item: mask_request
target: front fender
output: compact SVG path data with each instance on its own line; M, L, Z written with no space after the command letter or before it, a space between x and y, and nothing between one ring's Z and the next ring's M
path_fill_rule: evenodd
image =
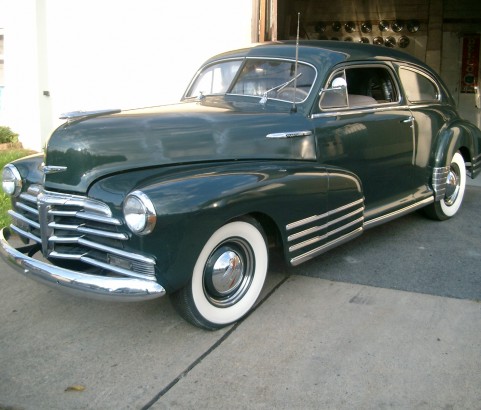
M159 169L155 175L154 171L119 174L100 181L90 190L89 196L107 202L118 217L122 218L122 200L131 190L142 190L153 202L157 216L156 226L150 235L142 236L130 235L127 247L154 257L156 261L156 272L159 283L169 292L179 289L189 280L197 258L208 239L217 229L229 221L247 215L262 215L270 219L278 231L285 234L287 224L314 214L324 214L327 210L328 176L323 167L312 161L241 161L234 163L224 163L213 165L196 165Z

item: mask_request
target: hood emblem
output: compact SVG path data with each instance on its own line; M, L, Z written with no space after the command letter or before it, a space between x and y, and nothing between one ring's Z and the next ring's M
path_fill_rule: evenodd
M52 165L50 166L43 165L42 169L45 175L46 174L50 174L55 173L68 171L66 166L56 166Z

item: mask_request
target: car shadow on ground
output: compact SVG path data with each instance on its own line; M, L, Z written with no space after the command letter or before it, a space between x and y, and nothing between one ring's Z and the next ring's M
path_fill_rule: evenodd
M288 270L291 275L302 275L343 282L465 299L481 300L481 276L478 269L481 264L481 246L479 208L481 201L481 189L477 187L467 187L465 198L461 209L457 215L449 220L441 222L428 219L419 211L369 230L353 241L328 252L307 263Z

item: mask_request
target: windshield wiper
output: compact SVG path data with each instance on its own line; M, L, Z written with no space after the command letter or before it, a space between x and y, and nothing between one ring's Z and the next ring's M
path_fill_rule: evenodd
M302 75L302 73L299 73L298 75L285 82L270 89L264 92L262 97L259 102L260 104L264 104L266 103L268 98L268 94L273 91L281 91Z

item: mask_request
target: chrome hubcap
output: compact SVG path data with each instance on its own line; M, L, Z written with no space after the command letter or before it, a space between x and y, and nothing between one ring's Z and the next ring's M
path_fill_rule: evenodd
M459 193L460 189L460 182L459 173L455 167L451 166L450 170L447 177L445 201L446 205L450 206L454 204Z
M255 260L254 253L249 244L240 238L231 238L218 246L211 254L206 263L204 270L204 277L203 281L204 293L209 302L218 307L228 307L238 302L247 292L253 280L255 269Z
M217 292L221 295L226 295L236 289L241 282L243 271L243 263L239 255L232 251L227 251L220 255L214 265L212 273L212 283L215 290Z

